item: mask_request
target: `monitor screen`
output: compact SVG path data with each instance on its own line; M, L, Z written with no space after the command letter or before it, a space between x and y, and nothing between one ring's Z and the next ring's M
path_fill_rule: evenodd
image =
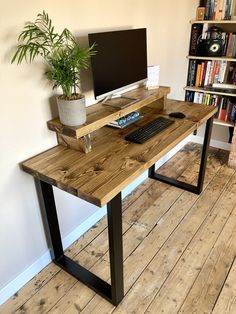
M119 91L126 87L145 81L147 77L147 59L146 36L146 31L145 27L140 29L135 29L116 31L97 33L93 33L88 35L90 47L93 43L97 43L95 49L97 51L96 55L92 57L91 61L95 98L100 99L106 96Z

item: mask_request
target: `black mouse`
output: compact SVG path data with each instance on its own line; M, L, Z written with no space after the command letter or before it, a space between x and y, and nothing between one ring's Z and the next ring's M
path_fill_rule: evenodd
M169 117L172 117L182 119L186 117L185 114L184 114L181 112L173 112L169 114Z

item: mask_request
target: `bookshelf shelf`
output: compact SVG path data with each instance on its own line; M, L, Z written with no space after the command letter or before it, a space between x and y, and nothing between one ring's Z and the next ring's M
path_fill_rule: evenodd
M214 119L214 124L228 127L234 127L235 124L233 122L223 121L218 119Z
M218 24L236 24L236 20L191 20L190 23L193 24L215 24L213 25Z
M216 57L200 56L187 56L187 59L204 60L220 61L236 62L236 58L222 57Z
M213 91L205 88L199 87L189 86L184 87L184 90L187 91L201 92L206 93L217 95L227 96L232 97L236 97L236 94L223 92Z

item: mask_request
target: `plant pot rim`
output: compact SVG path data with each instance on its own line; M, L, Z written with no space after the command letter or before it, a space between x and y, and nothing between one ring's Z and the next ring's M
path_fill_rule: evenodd
M73 101L80 100L86 97L84 96L86 95L79 93L77 94L73 94L72 97L74 96L74 98L69 98L67 97L62 94L57 96L57 99L65 101Z

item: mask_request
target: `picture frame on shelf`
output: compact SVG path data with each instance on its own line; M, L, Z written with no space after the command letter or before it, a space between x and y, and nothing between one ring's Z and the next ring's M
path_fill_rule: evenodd
M204 19L205 13L205 7L198 7L196 13L196 20L201 21L205 20Z

